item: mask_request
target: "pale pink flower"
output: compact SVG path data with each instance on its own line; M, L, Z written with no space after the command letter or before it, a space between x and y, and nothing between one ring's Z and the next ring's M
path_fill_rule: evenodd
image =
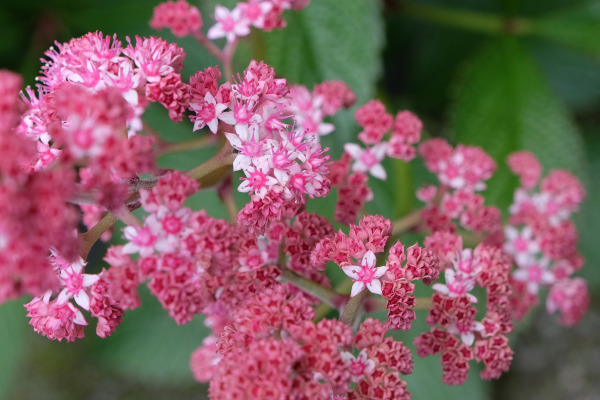
M235 127L236 134L232 133L225 133L226 137L232 146L234 148L240 152L234 161L233 166L234 170L246 169L252 164L254 159L262 157L264 155L265 149L264 142L260 140L259 126L257 124L247 125L236 124Z
M474 288L475 284L475 279L472 277L456 271L452 269L446 269L445 274L446 284L437 283L432 286L433 289L451 298L458 297L465 295L472 303L477 303L477 298L468 292Z
M352 377L352 382L357 382L363 379L365 375L372 373L375 369L375 362L367 357L366 349L363 349L356 357L351 353L347 351L341 352L341 356L348 366L349 366Z
M242 17L242 13L240 9L236 7L231 11L221 5L217 5L215 9L215 19L218 23L209 29L207 36L210 39L216 39L226 37L228 42L232 42L236 40L236 37L246 36L251 32L248 24L248 20Z
M224 112L224 110L228 108L228 105L223 103L218 103L210 92L207 92L204 97L204 102L200 104L198 103L191 103L190 107L196 114L194 118L194 126L193 131L200 129L207 125L212 133L216 133L218 126L218 119L228 124L232 125L236 123L235 119L232 112Z
M128 226L122 230L125 237L129 242L124 246L123 251L126 254L138 253L143 257L153 254L157 238L155 234L149 226L143 227L138 227Z
M241 10L242 18L246 20L249 25L252 25L260 29L264 28L265 21L265 17L273 7L272 3L268 1L261 1L259 2L238 3L237 7Z
M84 263L83 259L80 259L73 263L68 267L61 270L59 276L60 279L65 286L58 296L57 301L58 306L66 303L70 298L74 298L75 302L81 307L86 310L89 310L89 297L85 290L87 288L91 286L98 281L99 277L98 275L82 274Z
M453 322L447 327L447 331L452 334L459 335L463 343L468 346L472 346L474 342L475 338L475 332L481 332L484 330L484 326L481 322L475 321L470 321L466 324L459 321L457 322Z
M355 161L352 167L353 171L368 172L373 176L384 181L387 176L385 170L381 164L381 162L385 156L386 152L386 143L380 143L369 148L363 149L358 144L352 143L348 143L344 145L345 151L351 155Z
M548 285L554 282L555 280L554 274L548 269L550 260L546 258L542 258L538 260L532 259L528 265L517 269L512 275L514 279L525 283L528 291L532 294L537 294L539 290L540 285Z
M533 231L531 227L527 225L520 233L514 226L506 226L504 230L506 241L504 248L506 252L513 256L518 266L523 267L529 264L531 258L541 250L539 244L533 237Z
M351 297L354 297L366 288L371 292L377 294L381 294L381 282L379 279L384 275L388 268L387 266L375 268L376 260L375 254L371 251L367 251L362 260L360 266L349 265L341 268L345 274L354 280L351 292Z

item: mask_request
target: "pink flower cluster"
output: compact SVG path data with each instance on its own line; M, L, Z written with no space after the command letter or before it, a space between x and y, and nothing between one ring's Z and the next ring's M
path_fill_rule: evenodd
M577 250L577 235L574 224L570 219L572 212L576 211L585 194L582 184L571 174L562 170L556 170L549 173L540 183L540 191L536 193L535 188L541 176L541 166L533 154L523 151L511 154L508 159L509 166L520 178L522 186L515 193L514 202L510 209L511 214L510 223L504 229L506 240L504 250L513 257L517 268L512 274L513 285L515 289L515 294L512 299L515 316L521 319L537 301L540 287L551 289L546 304L548 312L560 311L560 321L566 325L575 325L587 310L589 302L585 280L570 277L583 266L583 260Z
M210 384L210 398L217 399L241 397L250 393L255 398L297 398L301 399L328 398L333 395L349 399L407 399L411 396L406 390L406 383L400 378L400 374L411 374L413 367L411 352L401 343L384 337L387 330L383 323L370 319L364 321L355 337L348 325L336 320L324 319L317 323L310 321L315 315L302 296L293 296L285 287L273 281L264 281L267 286L266 290L247 299L245 304L235 312L232 324L225 327L216 344L219 355L210 363L215 363ZM199 372L198 367L207 367L207 362L198 358L192 358L192 369ZM198 351L205 355L212 344L208 342ZM351 351L355 346L359 353L357 358Z
M387 316L387 325L390 329L407 331L411 329L412 323L416 318L414 309L416 302L414 295L415 284L411 282L421 280L427 285L439 279L440 268L438 259L428 247L422 248L416 244L408 248L406 253L403 244L399 241L390 248L386 265L388 269L388 279L383 282L382 295L387 301L386 307L388 311Z
M327 177L329 157L316 139L325 109L330 113L336 112L340 106L349 105L353 95L348 87L335 82L321 84L312 96L303 88L295 86L291 92L284 79L276 78L274 70L266 64L253 60L245 71L233 84L227 82L219 86L220 73L217 68L210 68L198 73L189 80L192 90L191 108L195 114L191 116L195 130L207 126L214 133L223 131L230 145L239 152L233 164L235 170L242 170L245 176L237 190L250 193L252 201L245 206L238 216L239 223L250 227L259 233L264 232L270 220L280 220L285 213L285 203L304 203L306 194L312 198L328 195L330 186ZM298 124L292 128L284 121L291 117Z
M434 231L452 231L456 229L451 220L458 220L463 228L476 232L487 232L488 236L497 236L501 229L501 212L496 206L485 206L485 200L483 196L475 193L486 188L485 181L491 178L496 168L494 160L479 147L458 145L454 150L444 139L431 139L419 145L419 154L423 157L426 167L432 172L436 174L441 185L438 189L434 186L426 186L419 190L417 196L428 205L423 211L423 217L428 227Z
M124 310L108 294L108 283L104 280L105 272L95 275L83 274L84 262L80 259L71 264L58 255L53 255L51 260L62 289L53 299L53 291L49 290L41 297L36 297L29 303L24 306L28 312L27 316L31 318L30 323L35 331L51 339L73 341L84 336L84 327L87 323L80 309L72 303L71 298L82 309L90 312L92 316L98 319L96 334L103 338L110 335L121 322Z
M426 321L432 327L430 331L422 334L415 340L418 355L422 357L440 352L443 372L442 379L446 384L463 384L468 375L469 362L473 359L484 363L485 368L480 375L485 379L498 378L501 374L509 369L513 353L508 344L507 334L511 332L513 327L510 312L508 307L511 288L509 277L511 266L509 258L499 249L481 244L474 251L463 249L459 238L450 240L451 246L447 245L450 234L437 232L425 240L447 267L444 274L446 283L433 285L434 293L431 308ZM479 300L470 292L476 285L485 288L487 296L486 313L480 321L476 321L477 309L472 305Z
M355 222L358 211L366 201L372 200L372 193L369 188L367 174L382 180L386 180L387 174L381 163L387 156L408 162L414 158L416 154L414 144L419 141L422 129L422 123L419 118L409 111L400 111L395 118L386 112L385 106L379 100L373 100L357 109L355 116L356 121L363 129L358 136L366 147L364 148L354 143L348 143L344 145L345 152L341 160L331 167L332 181L335 186L339 186L338 202L336 206L336 220L347 225ZM391 133L387 141L382 140L391 128Z
M280 17L285 10L292 8L297 11L301 10L309 4L310 0L251 0L247 2L238 2L234 8L230 10L221 5L216 5L214 17L217 23L208 30L207 37L210 39L227 38L227 42L234 42L240 37L248 35L251 27L255 27L267 31L284 28L287 23Z
M416 244L410 247L406 255L403 244L398 242L390 248L388 259L385 266L376 267L376 258L375 253L381 253L391 233L391 221L379 216L366 216L360 222L358 226L352 225L348 236L341 232L318 243L311 257L315 265L322 266L328 261L333 261L340 266L346 275L353 279L351 297L355 296L366 288L373 293L381 295L387 300L388 318L386 326L391 329L409 330L416 315L413 308L416 304L414 296L414 284L410 281L421 280L428 284L433 280L438 280L439 274L438 260L429 249L420 247Z
M2 151L2 157L0 161L0 196L3 206L0 211L0 303L27 293L42 297L47 290L58 288L58 281L53 267L48 260L49 249L54 248L70 261L76 258L79 242L74 234L77 224L77 213L73 207L65 207L65 202L76 193L74 183L75 173L64 165L58 165L51 169L37 169L31 168L36 159L36 143L16 132L24 105L19 103L18 94L22 84L21 76L8 71L0 70L0 147Z
M27 87L23 103L18 103L20 76L0 70L0 196L4 201L0 221L0 302L27 292L35 297L25 305L33 330L51 339L73 341L84 336L87 315L97 319L96 334L106 338L121 323L124 311L141 306L138 285L146 284L177 324L185 324L201 313L212 332L191 357L190 365L196 379L208 383L211 399L410 399L403 376L413 372L412 352L402 343L384 335L390 330L410 330L416 317L415 307L430 308L426 320L430 328L414 340L419 357L440 353L444 383L463 384L473 360L483 363L482 379L496 378L509 369L513 354L507 338L516 320L538 302L539 288L549 288L546 309L560 312L560 322L571 326L579 321L590 303L585 280L572 276L584 263L576 248L578 234L570 218L585 196L581 183L567 171L553 171L540 181L542 168L533 154L521 151L510 156L507 164L521 178L508 224L503 231L500 210L486 204L481 192L497 167L493 159L478 147L458 145L455 149L440 138L418 144L424 124L409 110L390 115L381 102L373 100L355 110L361 144L346 143L341 159L333 164L319 138L335 129L325 118L356 102L356 95L341 81L324 82L310 89L289 84L265 63L252 60L245 70L222 84L219 66L197 71L185 84L181 78L185 51L157 37L128 39L126 45L97 31L49 49L36 92ZM252 0L238 3L232 11L217 5L214 24L204 37L200 12L184 0L157 5L151 24L155 29L169 28L178 37L193 35L222 61L227 72L238 37L249 34L251 25L265 31L285 26L282 11L306 7L308 0ZM162 104L176 123L188 112L194 131L204 128L223 137L219 154L187 173L156 168L154 139L143 135L142 118L150 101ZM425 186L416 194L427 206L394 224L380 215L367 215L355 223L365 203L373 198L368 175L386 180L385 156L409 162L418 154L439 180L439 186ZM233 170L218 182L221 197L229 201L233 171L243 177L237 191L250 194L249 202L235 215L235 200L227 203L231 223L185 206L188 199L199 190L200 175L215 177L231 163ZM126 244L109 248L104 258L111 268L94 275L84 273L86 252L96 239L110 236L111 213L128 224L122 231ZM335 219L349 227L336 233L329 219L305 210L308 199L328 196L331 186L339 187ZM394 233L429 228L423 247L387 243ZM333 287L325 271L332 260L351 281L350 294ZM344 322L371 310L388 310L385 322L369 318L352 326ZM443 272L443 282L434 283L431 301L415 297L418 280L429 287ZM319 317L314 307L322 303L342 312L340 320ZM77 236L78 211L67 203L80 204L84 223L95 228ZM228 43L222 52L207 40L225 37ZM130 212L141 207L145 213L140 220ZM367 290L386 299L368 298L362 303ZM473 249L463 247L463 242L477 241ZM458 236L464 227L472 235Z
M200 12L196 7L192 6L185 0L179 0L177 1L168 1L160 4L154 8L153 16L150 22L150 26L156 30L160 30L164 28L169 28L175 37L183 37L189 35L193 35L202 29L202 20Z

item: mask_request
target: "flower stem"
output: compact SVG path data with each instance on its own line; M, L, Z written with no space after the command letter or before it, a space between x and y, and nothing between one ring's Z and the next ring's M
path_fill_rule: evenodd
M223 65L225 77L226 80L230 80L233 75L233 67L232 63L235 50L237 46L237 40L232 42L228 42L223 51L223 55L221 61Z
M422 220L421 215L421 210L416 210L393 222L392 236L397 236L402 234L417 226Z
M79 250L79 254L85 261L94 243L107 231L116 223L118 219L115 215L108 211L104 216L96 225L86 232L79 234L81 241L81 245Z
M325 304L336 309L339 303L339 299L345 297L330 289L325 287L309 279L304 277L292 270L280 265L280 268L282 272L282 277L287 281L307 293L320 299Z
M231 173L223 181L217 190L218 196L225 206L230 220L233 224L237 224L238 207L237 206L234 195L233 178Z
M170 143L168 142L164 142L158 152L159 155L170 153L185 151L202 148L214 145L218 142L215 135L206 135L201 137L190 140L179 142Z
M467 30L493 34L510 33L508 34L522 35L530 33L532 30L530 21L522 18L512 17L507 17L464 10L459 10L428 4L414 3L416 2L402 2L400 9L403 14L426 21Z
M205 36L203 32L199 31L194 34L194 35L199 43L205 47L208 51L208 52L214 56L221 62L223 62L223 52L211 41Z
M229 142L225 142L219 153L214 156L210 159L189 171L188 170L188 175L192 178L204 184L209 183L214 183L213 180L215 174L219 175L217 182L223 178L219 173L224 167L228 167L233 164L236 156ZM229 168L226 168L228 173Z
M367 294L367 290L364 290L358 294L350 299L346 305L342 314L339 320L351 326L352 326L357 316L362 308L362 301Z

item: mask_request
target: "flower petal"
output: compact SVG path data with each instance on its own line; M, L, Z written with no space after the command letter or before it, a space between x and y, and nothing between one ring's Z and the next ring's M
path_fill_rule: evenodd
M367 267L371 269L375 268L376 261L376 257L373 252L374 251L368 250L365 254L362 260L361 265L363 268Z
M381 282L377 279L375 279L368 283L367 282L367 287L370 292L372 293L381 295L382 293L382 289Z
M359 279L359 277L358 272L362 271L362 267L356 266L348 265L350 266L346 266L342 267L343 272L349 277L353 279Z
M352 288L350 297L354 297L355 296L364 290L365 286L366 285L362 282L357 281L353 284Z

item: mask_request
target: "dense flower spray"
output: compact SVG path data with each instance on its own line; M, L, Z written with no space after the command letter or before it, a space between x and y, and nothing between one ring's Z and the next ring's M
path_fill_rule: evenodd
M138 287L144 283L178 325L202 315L212 332L191 356L191 368L197 381L210 382L210 399L410 399L410 388L402 377L413 372L412 345L420 357L440 353L443 383L463 384L473 361L483 363L482 379L494 379L509 369L513 354L507 336L547 289L546 308L565 325L577 324L589 304L585 280L574 276L584 263L576 248L577 232L570 218L585 196L581 183L567 171L555 170L542 178L542 168L534 154L520 151L508 157L508 165L521 181L504 224L499 208L485 203L486 182L496 171L496 162L479 147L460 145L454 147L439 137L421 142L423 122L409 110L392 115L378 99L355 108L359 143L345 143L340 160L333 160L320 137L336 133L328 117L357 102L351 87L340 81L323 82L312 89L291 84L263 61L251 60L246 69L234 75L231 61L237 41L254 29L270 30L285 27L284 10L302 10L308 0L249 0L230 9L217 5L210 27L194 6L182 0L159 4L150 23L154 29L169 28L176 37L192 36L222 63L181 77L186 54L181 47L156 37L118 39L95 31L47 50L36 89L25 88L19 100L20 76L0 70L0 145L5 156L0 161L0 191L4 206L0 212L0 302L28 293L34 298L25 305L32 329L51 339L72 341L83 337L90 317L96 320L96 334L105 338L117 329L125 311L141 306ZM440 183L421 187L416 194L425 206L394 222L382 215L364 215L364 204L373 198L370 179L394 180L384 166L387 157L409 162L419 156ZM188 118L204 143L220 146L217 153L188 172L157 168L156 155L186 147L171 147L143 121L150 102L159 103L174 123ZM216 218L187 206L188 197L214 186L226 206L230 220ZM94 242L112 235L123 236L125 245L111 245L103 258L108 266L96 275L85 272L87 255ZM387 332L411 330L420 308L429 327L411 345L395 339ZM333 195L338 192L333 220L306 210L311 199ZM398 238L409 230L423 235L423 244L404 245ZM337 270L347 278L335 288L325 272ZM232 190L248 194L244 206L238 211ZM376 309L387 312L383 320L359 317ZM416 297L416 286L424 286L429 296ZM125 223L123 230L112 230L117 219ZM223 38L223 50L211 41ZM89 231L77 232L80 220Z

